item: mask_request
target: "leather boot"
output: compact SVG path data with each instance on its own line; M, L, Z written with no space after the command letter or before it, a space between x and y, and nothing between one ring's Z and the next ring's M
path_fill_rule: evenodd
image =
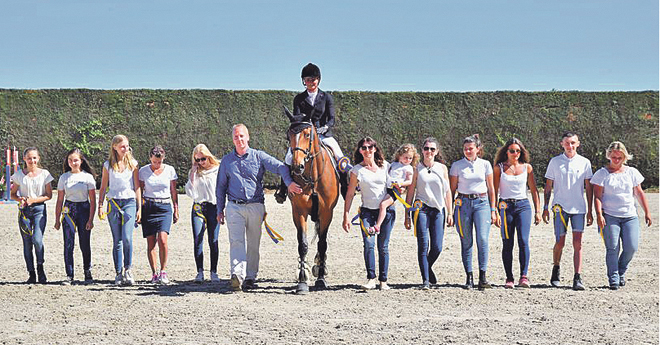
M492 287L490 283L486 280L486 271L480 270L479 273L479 281L478 288L481 292L482 291L486 289L490 289Z
M47 282L47 278L44 270L43 265L37 265L37 270L38 282L43 284Z
M466 272L466 282L464 286L464 288L469 290L474 288L473 275L473 273L471 272Z
M37 282L37 279L35 271L29 271L29 277L26 283L31 284L33 284Z
M281 179L281 183L278 190L274 195L277 203L282 204L285 202L287 197L288 191L286 184L285 184L283 179Z

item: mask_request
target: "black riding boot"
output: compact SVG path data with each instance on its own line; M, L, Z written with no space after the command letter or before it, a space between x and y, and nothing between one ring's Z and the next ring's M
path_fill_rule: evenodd
M474 287L473 277L473 273L471 272L466 272L466 283L464 287L466 289L473 289Z
M43 265L37 265L37 270L38 282L42 284L44 284L47 282L47 278L44 270Z
M480 270L479 273L479 278L478 289L482 291L486 289L490 289L491 288L491 284L487 281L486 276L486 271Z
M285 202L287 197L288 191L287 187L283 179L281 179L281 183L279 188L277 192L274 195L277 202L277 203L282 204Z
M348 172L339 172L340 192L344 200L346 196L348 189Z

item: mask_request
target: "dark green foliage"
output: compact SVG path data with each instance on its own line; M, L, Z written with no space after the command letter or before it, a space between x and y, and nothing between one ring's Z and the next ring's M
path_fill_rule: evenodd
M563 131L571 130L579 134L582 145L579 151L592 161L594 170L606 163L604 150L612 140L623 141L635 157L629 164L638 168L646 178L643 187L658 186L658 91L641 92L478 92L474 93L352 92L334 92L337 120L334 132L346 155L352 156L357 140L370 135L381 144L389 160L399 145L410 142L419 146L425 137L434 136L440 141L444 156L448 164L462 157L462 138L479 132L485 147L485 159L492 160L498 147L512 136L520 138L531 153L537 179L541 185L549 158L562 152L559 142ZM41 152L43 165L57 178L62 171L63 154L75 145L87 154L91 164L100 172L101 165L107 158L111 138L116 134L124 134L129 138L134 154L141 164L148 164L148 151L155 144L161 144L167 152L166 162L174 166L180 176L179 185L185 184L190 163L192 148L199 143L205 143L220 158L233 148L230 132L233 124L244 123L250 130L252 147L264 150L279 159L283 159L287 145L285 131L289 125L282 111L283 105L290 108L295 92L274 91L179 90L12 90L2 89L0 93L0 143L15 145L21 150L28 146L37 146ZM274 186L279 181L274 174L266 174L266 185Z

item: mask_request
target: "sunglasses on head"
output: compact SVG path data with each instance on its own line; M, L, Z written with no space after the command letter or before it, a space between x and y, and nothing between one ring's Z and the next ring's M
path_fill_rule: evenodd
M508 153L515 154L515 153L519 153L522 151L518 149L508 149Z
M200 162L205 161L208 159L205 157L201 157L203 158L195 158L195 162L199 163Z
M375 149L375 145L363 145L359 148L364 151Z
M423 147L424 152L425 151L429 151L434 152L436 151L436 148L432 147Z

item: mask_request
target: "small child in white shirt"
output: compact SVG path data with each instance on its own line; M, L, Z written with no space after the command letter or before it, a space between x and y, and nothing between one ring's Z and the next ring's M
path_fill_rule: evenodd
M412 182L413 172L413 168L417 163L419 159L415 146L412 144L404 144L398 148L394 156L393 162L390 166L388 173L387 184L387 195L381 202L379 208L379 215L375 226L368 229L369 233L379 233L380 227L386 215L387 208L396 202L396 197L395 193L401 195Z

